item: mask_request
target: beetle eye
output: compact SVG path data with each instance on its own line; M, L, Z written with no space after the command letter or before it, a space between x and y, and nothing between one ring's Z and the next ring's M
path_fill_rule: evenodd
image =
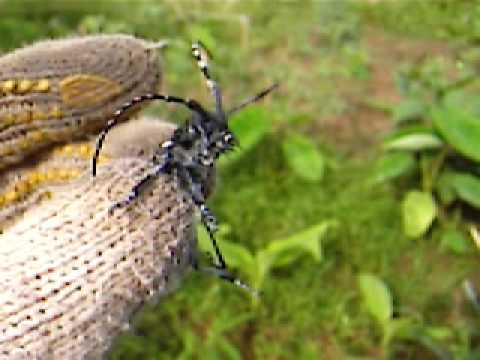
M227 144L232 144L233 142L233 135L230 133L226 133L223 138L224 142Z

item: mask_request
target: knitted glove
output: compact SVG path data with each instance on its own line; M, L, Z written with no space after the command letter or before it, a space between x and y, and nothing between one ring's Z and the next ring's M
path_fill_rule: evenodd
M145 302L156 298L170 288L189 266L196 247L193 218L193 204L177 186L176 181L167 175L157 178L129 207L116 209L112 215L107 211L115 202L124 199L149 165L149 158L154 148L170 136L174 128L172 124L144 119L127 123L111 131L103 151L105 155L95 180L90 175L90 163L94 142L68 145L44 155L32 165L24 165L18 173L3 180L15 195L16 201L5 207L9 214L8 220L3 213L4 234L0 237L0 359L99 359L109 347L113 338L125 328L132 313ZM32 181L30 187L26 186L27 178Z
M121 35L105 35L40 42L0 57L0 169L23 160L26 156L53 143L65 142L74 139L85 139L86 134L94 134L104 127L107 120L121 105L136 96L156 91L160 83L160 72L157 54L154 44L129 36ZM126 113L125 118L132 114Z
M156 298L170 288L181 274L190 267L196 246L193 219L193 206L170 176L162 176L154 180L130 206L117 209L111 215L108 211L113 204L124 199L150 164L149 160L154 148L171 136L175 126L163 122L142 120L129 123L112 130L104 147L97 177L92 179L90 167L95 141L86 140L104 127L111 114L125 102L139 95L156 91L160 80L160 72L154 44L128 36L110 35L41 42L0 57L0 352L0 359L99 359L110 346L113 338L125 328L131 315L145 302ZM123 116L130 118L130 111Z

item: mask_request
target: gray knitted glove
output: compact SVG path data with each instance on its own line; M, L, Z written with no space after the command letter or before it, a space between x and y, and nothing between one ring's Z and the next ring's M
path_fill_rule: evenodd
M104 35L61 40L43 41L0 57L0 169L23 160L28 155L51 144L85 138L85 134L93 134L105 126L106 121L122 104L136 96L156 91L160 83L160 71L155 44L126 35Z
M193 218L193 207L189 199L179 190L175 181L167 176L159 177L130 207L118 209L110 216L108 210L113 203L124 198L149 164L148 160L153 148L170 136L174 128L171 124L157 121L140 120L130 122L112 130L104 149L105 157L94 180L90 174L90 156L94 143L72 144L45 155L32 166L24 165L19 172L3 181L6 188L27 179L43 178L21 195L19 190L7 217L3 215L4 234L0 237L0 359L81 359L100 358L110 345L113 338L127 327L129 316L145 302L156 298L167 290L189 266L196 247ZM28 202L28 209L20 204Z

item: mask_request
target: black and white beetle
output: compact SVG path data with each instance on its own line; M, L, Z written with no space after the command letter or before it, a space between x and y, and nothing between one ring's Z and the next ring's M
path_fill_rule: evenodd
M243 288L248 288L229 272L225 261L216 241L214 234L217 229L217 220L205 203L206 194L202 184L219 156L233 149L238 142L228 126L228 117L248 105L261 99L279 85L275 84L248 99L226 112L223 110L221 89L215 80L210 75L207 60L207 52L200 42L194 42L192 46L192 53L211 93L215 100L215 112L205 110L197 101L173 96L152 93L136 97L126 103L114 113L113 118L108 121L107 125L100 135L97 141L92 167L93 176L96 175L97 160L104 140L109 130L115 126L125 111L142 102L156 100L183 105L191 111L192 115L184 124L175 130L172 137L161 144L152 157L152 170L148 173L133 187L129 196L111 207L110 211L126 206L136 199L144 186L153 179L163 174L173 175L191 198L200 211L202 222L210 237L216 256L216 261L213 267L198 268L197 258L192 260L194 268L210 272Z

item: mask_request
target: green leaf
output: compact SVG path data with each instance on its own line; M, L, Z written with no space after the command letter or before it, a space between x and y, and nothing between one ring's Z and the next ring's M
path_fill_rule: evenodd
M435 185L435 189L439 197L441 203L445 205L450 205L457 197L457 195L454 187L454 183L455 173L448 171L443 171L438 178Z
M358 283L365 304L368 311L380 324L384 325L392 318L393 310L393 303L391 293L383 281L374 275L370 274L361 274L358 278Z
M229 266L233 268L246 269L255 269L255 259L249 250L244 246L230 242L224 239L225 234L230 230L224 226L219 228L216 238L222 253L228 261ZM214 250L212 246L211 241L207 232L203 226L197 226L199 247L202 251L213 253Z
M420 118L424 115L426 109L424 104L420 101L415 99L408 99L403 101L393 109L393 115L394 121L398 123L403 122L412 121L416 120Z
M268 254L266 250L260 250L255 254L256 264L256 271L252 279L252 287L258 290L262 288L264 282L270 271L272 265L272 261L274 260L272 256Z
M323 156L317 148L314 143L304 136L298 135L291 135L283 142L283 151L288 163L296 175L297 175L305 180L314 182L321 180L324 174L325 166L325 160Z
M415 167L415 160L412 154L403 152L392 152L384 155L378 160L373 171L372 182L374 183L378 183L393 179L407 173Z
M384 141L383 146L386 150L398 150L417 151L440 148L444 145L442 139L431 129L420 127L412 127L397 132Z
M229 164L239 159L247 152L257 146L271 129L271 125L267 118L266 112L264 108L252 106L244 110L233 116L229 121L230 128L239 142L240 146L234 151L220 158L220 166Z
M462 108L450 107L436 107L432 109L431 114L434 125L442 136L453 148L466 157L476 161L480 161L480 119L461 109Z
M469 251L469 241L461 232L454 229L448 229L442 234L440 242L442 248L450 251L459 255L464 254Z
M297 259L302 252L312 254L313 259L318 262L322 260L322 253L321 240L324 236L329 228L333 225L333 221L324 221L307 229L297 233L285 239L271 241L265 249L265 253L271 260L272 265L278 267L287 266Z
M199 224L198 223L197 228L198 246L201 251L209 252L214 250L212 246L211 241L208 234L203 225ZM223 241L223 236L229 233L230 229L228 225L222 224L220 226L216 235L217 240Z
M321 261L322 255L321 240L328 229L337 223L334 221L324 221L305 230L295 234L285 239L272 241L263 249L258 251L255 255L256 262L255 271L251 271L251 284L256 289L261 289L265 280L272 268L284 267L289 265L295 261L306 252L310 254L317 261Z
M219 245L224 256L228 261L229 266L240 269L253 269L255 265L255 261L253 256L251 252L244 246L227 241L223 240Z
M402 204L402 210L404 231L407 236L412 238L416 238L421 236L427 232L437 215L437 206L431 194L429 193L417 191L409 191L407 194Z
M459 198L471 205L477 208L480 208L480 179L473 175L466 173L457 173L453 178L453 186Z

